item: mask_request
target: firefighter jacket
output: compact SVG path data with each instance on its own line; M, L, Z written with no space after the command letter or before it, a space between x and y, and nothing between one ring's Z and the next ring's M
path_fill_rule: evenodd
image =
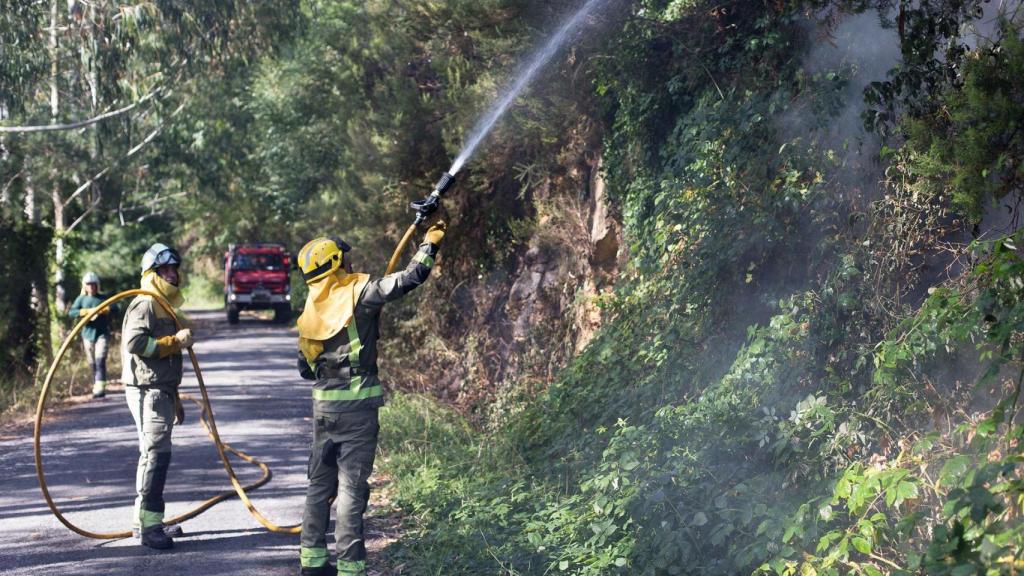
M95 342L101 336L108 336L110 332L110 326L109 313L95 315L92 320L84 326L81 332L84 339L90 342ZM94 308L100 305L107 297L100 295L94 296L87 294L81 294L74 301L68 313L69 318L78 318L83 315L79 313L84 308Z
M298 367L303 379L316 380L312 393L315 414L352 412L379 408L384 402L382 385L378 375L377 358L377 345L381 310L386 303L400 298L426 281L433 265L438 248L432 243L423 243L405 270L366 282L356 302L351 319L347 325L325 341L310 341L300 337L300 351L298 355Z
M169 336L174 336L177 331L175 321L150 296L138 296L129 305L124 316L122 328L122 382L127 386L135 386L141 388L153 388L175 395L182 380L182 369L183 359L180 351L176 351L164 357L160 357L157 340Z

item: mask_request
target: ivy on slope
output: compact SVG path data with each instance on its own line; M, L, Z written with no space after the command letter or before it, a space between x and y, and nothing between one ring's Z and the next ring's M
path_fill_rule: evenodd
M658 438L674 446L673 436L627 422L648 421L659 407L695 399L689 415L666 408L657 412L666 430L681 422L710 439L740 434L742 441L728 446L708 441L706 449L679 450L690 464L671 463L695 471L708 459L727 466L763 439L749 433L748 423L764 418L746 387L753 376L739 372L734 360L752 320L768 319L777 302L772 293L788 293L788 285L813 273L806 260L824 256L813 238L803 236L815 219L832 218L834 205L824 194L818 158L809 142L795 142L783 157L774 123L804 86L792 87L797 62L788 56L804 38L794 14L740 8L723 23L692 17L712 44L720 27L743 27L725 35L727 60L718 61L716 70L680 68L669 78L653 79L622 74L626 69L660 70L638 62L672 48L652 46L664 42L665 27L683 26L672 21L637 25L634 43L616 47L624 58L597 89L624 101L644 88L633 82L678 82L692 86L660 104L649 98L637 108L619 107L608 149L610 182L622 182L619 198L632 239L634 270L615 296L602 303L613 320L549 391L511 421L500 443L507 464L483 471L469 455L450 457L457 462L430 491L419 483L438 473L433 467L406 461L408 446L392 449L400 500L432 519L423 535L402 558L426 571L441 566L460 573L492 573L496 568L532 572L554 567L581 573L601 573L610 568L673 566L703 547L695 541L690 552L674 543L669 555L659 552L664 542L675 541L678 533L649 519L661 514L668 501L629 479L630 475L653 473L656 461L641 462L642 450L614 451L627 443L615 434L636 434L653 443L645 453L659 462ZM661 132L658 153L632 156L625 141L644 141ZM690 478L681 470L664 478L683 477L695 487L713 483L718 472L706 469ZM736 79L726 88L707 84L708 72ZM489 545L472 551L450 541L478 541L481 534ZM649 537L653 528L667 541L632 540L637 531ZM680 503L687 518L672 523L684 529L693 517L687 505ZM761 70L761 78L741 78L734 70ZM721 567L722 574L751 562L742 559ZM826 92L835 89L830 80L812 79ZM764 395L780 394L764 381ZM769 493L767 484L749 489ZM755 411L745 418L735 408ZM740 287L724 292L721 285Z
M886 192L865 214L843 198L843 152L817 136L837 111L849 69L806 75L798 64L807 47L800 9L730 2L720 13L702 2L641 2L597 88L608 104L607 174L631 240L631 270L603 304L609 319L598 336L548 390L483 434L464 427L458 417L417 398L403 397L387 408L386 465L396 479L398 502L414 513L412 532L391 554L415 573L504 574L1002 574L1021 568L1021 426L1015 421L1021 384L1020 334L1024 317L1024 234L977 243L957 253L965 273L945 282L921 276L919 254L933 252L949 234L948 209L962 213L1015 190L1020 151L1011 145L1000 160L984 142L1015 142L1022 105L1015 99L1019 28L1004 26L1004 46L962 69L965 75L904 120L908 144L892 153ZM963 188L979 205L950 198L939 190L962 176ZM794 112L817 111L803 132L783 129ZM995 162L1000 167L980 183L966 172ZM950 121L927 115L945 106L956 112ZM969 12L960 2L949 13Z

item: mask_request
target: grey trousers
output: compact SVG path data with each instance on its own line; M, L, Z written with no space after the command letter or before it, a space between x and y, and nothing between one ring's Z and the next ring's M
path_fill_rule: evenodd
M136 498L132 525L145 528L163 523L164 509L163 491L171 458L171 436L174 423L174 399L172 395L155 389L144 389L134 386L125 386L125 394L128 405L134 419L138 435L140 452L136 478Z
M87 360L94 377L94 392L104 391L107 378L106 369L106 364L109 340L107 335L100 335L95 342L89 341L83 337L82 340Z
M337 494L335 534L339 573L346 565L361 566L366 556L363 518L369 499L369 487L368 480L373 468L379 430L377 409L363 411L337 414L314 414L315 426L308 473L309 479L300 541L304 566L315 566L327 561L326 536L330 514L329 499Z

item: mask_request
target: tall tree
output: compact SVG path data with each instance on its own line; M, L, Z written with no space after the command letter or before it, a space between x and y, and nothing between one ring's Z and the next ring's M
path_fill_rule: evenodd
M0 208L13 219L39 220L53 228L52 260L47 264L53 284L52 303L59 313L66 307L65 285L77 246L86 245L115 213L120 225L134 225L142 216L124 218L125 209L151 210L168 199L160 182L154 182L145 166L160 155L160 136L195 96L233 67L244 65L289 37L300 22L297 0L276 0L256 4L240 0L167 2L126 4L112 0L31 2L0 0L0 196Z

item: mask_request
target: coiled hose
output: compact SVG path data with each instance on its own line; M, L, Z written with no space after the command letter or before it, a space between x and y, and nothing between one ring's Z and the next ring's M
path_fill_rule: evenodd
M189 346L188 351L202 397L201 401L187 394L179 397L194 401L201 409L200 422L215 445L233 488L210 498L191 510L164 521L165 524L177 524L197 516L216 504L234 495L238 496L253 517L262 525L272 532L290 534L299 534L300 525L280 526L267 519L254 505L246 493L263 485L270 480L271 472L268 466L257 459L225 443L220 439L201 370L194 351ZM39 397L34 424L34 447L35 467L41 490L49 508L59 521L71 530L83 536L98 539L114 539L132 536L130 530L111 532L96 532L84 529L74 524L62 514L51 496L46 482L40 447L42 420L49 391L54 375L69 347L85 325L101 311L117 301L133 296L142 295L151 297L173 318L179 330L183 327L173 309L160 294L140 289L134 289L121 292L107 299L78 322L63 342L48 371ZM238 481L228 457L229 452L247 462L257 465L264 473L259 480L244 486Z

